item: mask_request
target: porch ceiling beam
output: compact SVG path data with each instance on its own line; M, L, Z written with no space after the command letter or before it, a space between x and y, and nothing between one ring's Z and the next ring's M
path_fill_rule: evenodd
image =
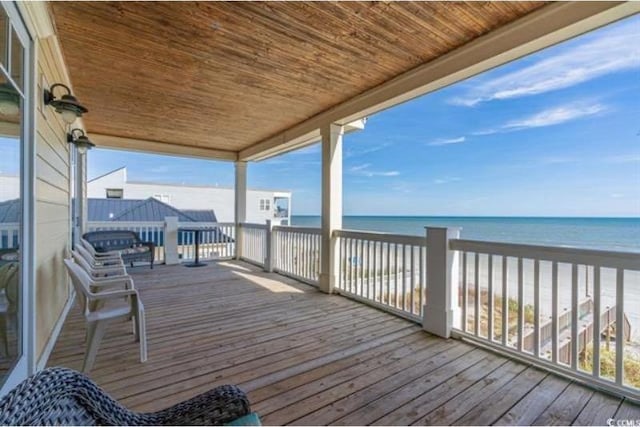
M236 161L238 157L237 152L212 149L204 147L200 147L168 143L164 142L138 139L93 133L90 133L90 139L99 147L151 153L194 158L201 158L225 161Z
M277 151L282 146L300 146L309 136L319 132L320 127L329 123L346 124L386 109L419 96L452 84L482 72L519 58L636 13L640 12L640 2L563 2L548 5L512 23L500 28L432 61L419 66L349 100L327 110L282 132L239 152L239 160L252 160L264 157L265 153Z
M287 132L283 133L284 138L281 144L278 144L269 149L264 150L243 160L258 161L267 159L274 156L283 154L321 141L321 132L319 127L310 132L294 138L287 138ZM343 125L345 135L346 134L364 129L366 124L366 118L362 118Z

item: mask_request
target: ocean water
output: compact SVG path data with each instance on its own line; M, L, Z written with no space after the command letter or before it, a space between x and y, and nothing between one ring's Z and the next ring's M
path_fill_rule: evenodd
M386 216L344 216L342 229L386 232L391 234L424 235L426 226L449 227L461 227L461 238L468 239L529 244L572 247L629 252L640 252L640 218L565 218L515 217L446 217ZM320 227L320 216L294 216L292 218L292 226Z

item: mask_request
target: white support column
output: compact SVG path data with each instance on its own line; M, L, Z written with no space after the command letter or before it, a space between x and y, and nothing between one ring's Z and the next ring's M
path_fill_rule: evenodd
M426 298L426 304L424 308L423 329L428 332L444 338L450 338L455 319L459 317L458 296L458 288L455 282L458 278L459 257L458 252L449 250L449 240L460 238L460 228L426 227L427 252L426 269L427 275Z
M242 230L239 224L246 222L247 189L247 162L243 161L237 161L235 164L235 217L236 241L235 247L236 251L235 257L239 260L242 255Z
M321 268L319 284L319 289L323 292L332 293L339 274L339 263L337 251L336 239L332 238L333 231L342 228L342 145L344 129L341 125L329 124L321 128L322 144L322 217L321 224L322 228L321 245Z
M179 264L180 262L178 251L178 239L179 217L165 217L164 240L165 262L166 265L172 265Z

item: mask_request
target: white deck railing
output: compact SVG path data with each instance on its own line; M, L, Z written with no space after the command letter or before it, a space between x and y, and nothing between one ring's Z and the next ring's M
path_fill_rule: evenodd
M127 230L136 232L142 241L147 241L155 243L155 251L154 258L156 262L164 262L164 222L160 221L152 222L123 222L103 221L105 222L92 221L87 224L87 230L90 231L115 230Z
M459 253L459 273L452 292L457 292L461 300L459 322L453 326L455 334L592 384L638 398L638 388L630 384L631 368L627 366L627 359L640 361L637 342L632 345L631 317L637 321L640 317L640 254L463 240L450 240L450 249Z
M274 226L271 231L271 244L272 254L271 265L274 271L312 285L317 287L319 279L321 256L321 230L317 228L282 226Z
M263 224L240 223L240 232L242 233L241 244L240 259L262 267L264 267L267 254L267 225Z
M20 223L0 223L0 249L10 249L18 247L19 241Z
M198 248L200 260L229 259L235 257L236 232L234 223L208 222L182 222L178 224L179 228L199 228L204 229L199 232L199 241ZM189 231L178 231L178 252L179 256L182 261L190 261L195 259L195 232Z
M207 229L200 232L199 253L200 259L228 259L235 256L235 225L231 223L187 222L178 224L179 227L192 228L203 228ZM142 241L149 241L155 243L155 262L165 262L166 238L166 222L162 221L150 222L121 222L105 221L103 222L88 222L87 227L88 231L115 230L128 230L136 232ZM175 234L178 255L182 261L193 260L195 256L195 237L193 232L180 231Z
M340 271L336 290L342 294L374 305L414 321L421 322L423 305L425 301L426 281L426 241L424 237L379 233L339 230L334 233L334 238L338 238L338 248Z

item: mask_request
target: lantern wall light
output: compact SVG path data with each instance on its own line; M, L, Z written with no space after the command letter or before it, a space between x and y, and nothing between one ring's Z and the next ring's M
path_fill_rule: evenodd
M53 106L57 113L61 114L63 121L68 124L72 124L77 118L83 116L81 115L89 111L88 109L79 103L76 97L72 96L70 89L65 84L56 83L48 89L44 89L44 104ZM58 98L57 99L53 91L57 88L62 88L66 90L65 94Z
M76 145L77 149L78 149L78 153L83 154L87 152L87 151L96 146L89 139L85 134L85 132L81 129L77 128L70 131L67 135L67 142ZM80 134L77 137L76 134Z

